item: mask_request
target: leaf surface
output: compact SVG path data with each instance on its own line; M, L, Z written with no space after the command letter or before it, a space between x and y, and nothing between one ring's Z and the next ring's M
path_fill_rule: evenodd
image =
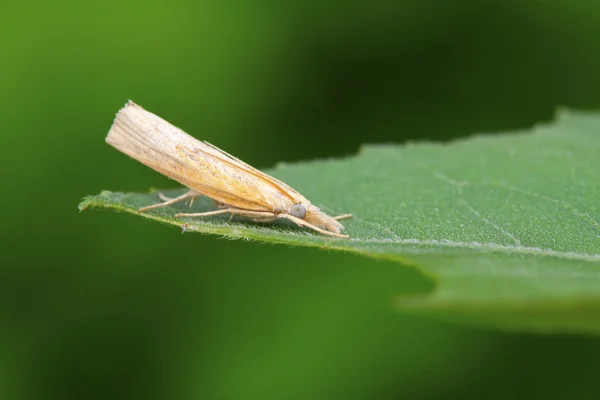
M522 331L600 333L600 115L562 111L554 123L537 126L528 131L475 136L445 144L435 143L365 146L357 156L339 160L325 160L278 166L266 172L288 183L330 215L352 213L355 217L344 222L349 240L324 237L285 223L267 224L252 223L239 218L178 219L173 216L184 208L183 204L157 209L138 215L182 227L187 230L241 238L354 252L372 257L390 259L416 267L436 283L436 289L430 294L409 297L399 296L395 302L399 309L485 326ZM137 208L158 202L157 193L116 193L105 191L98 195L85 198L79 208L101 207L137 214ZM215 209L210 199L200 198L191 209L198 212ZM169 197L185 193L183 189L163 192Z

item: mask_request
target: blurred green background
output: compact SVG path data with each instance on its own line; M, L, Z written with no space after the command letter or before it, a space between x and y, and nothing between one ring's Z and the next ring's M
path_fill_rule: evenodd
M557 105L590 110L600 107L600 2L589 0L505 1L445 0L281 2L154 1L46 2L36 1L0 4L0 168L5 189L2 199L2 261L0 269L0 399L133 398L210 399L363 399L499 397L598 398L599 340L589 337L503 334L397 313L390 306L392 295L429 291L433 284L409 267L324 251L233 241L181 231L139 218L107 212L78 213L77 204L83 196L109 190L140 191L177 185L103 143L115 113L129 99L261 169L285 162L352 155L361 144L427 139L444 140L479 131L522 129L551 118Z

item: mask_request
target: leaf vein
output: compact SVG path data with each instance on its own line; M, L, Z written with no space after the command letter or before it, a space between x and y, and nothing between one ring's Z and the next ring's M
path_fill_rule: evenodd
M594 226L599 227L600 225L596 220L587 213L581 211L574 206L567 202L563 200L556 199L549 196L526 190L505 182L501 182L500 185L510 190L529 196L543 199L563 206L577 216L586 219L591 222Z
M437 178L448 184L452 185L457 187L457 193L458 201L464 206L473 214L485 223L489 225L511 239L515 244L516 246L520 246L521 244L520 240L510 232L505 229L501 226L495 223L484 216L464 198L463 189L464 185L469 185L469 181L458 181L447 176L437 171L430 170L424 167L422 167L426 170L430 172Z

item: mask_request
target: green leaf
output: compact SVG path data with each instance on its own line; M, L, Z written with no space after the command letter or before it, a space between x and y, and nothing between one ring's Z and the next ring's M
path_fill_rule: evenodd
M239 218L178 219L173 216L185 205L157 209L138 215L199 232L211 233L232 237L348 251L415 266L436 283L436 290L425 295L398 297L395 304L400 309L483 326L522 331L600 333L600 115L562 111L554 123L538 126L529 131L477 136L444 144L437 143L367 146L356 156L341 160L326 160L278 166L266 172L288 183L330 214L351 213L356 217L344 222L349 240L328 238L284 223L270 224L251 223ZM137 208L158 202L157 194L115 193L106 191L83 200L79 208L100 207L135 213ZM215 208L208 199L200 199L193 207L197 211ZM184 189L164 193L169 196L181 195Z

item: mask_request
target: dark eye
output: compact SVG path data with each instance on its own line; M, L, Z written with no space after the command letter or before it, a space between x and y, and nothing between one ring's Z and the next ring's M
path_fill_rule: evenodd
M304 205L300 204L294 204L291 209L291 215L302 219L306 214L306 208Z

